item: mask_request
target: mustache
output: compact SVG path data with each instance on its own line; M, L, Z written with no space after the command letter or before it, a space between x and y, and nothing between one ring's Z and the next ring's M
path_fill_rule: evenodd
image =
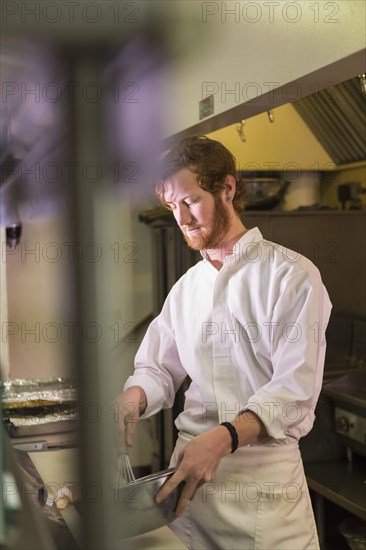
M193 224L191 225L184 224L186 225L181 226L181 228L183 231L195 229L199 229L201 227Z

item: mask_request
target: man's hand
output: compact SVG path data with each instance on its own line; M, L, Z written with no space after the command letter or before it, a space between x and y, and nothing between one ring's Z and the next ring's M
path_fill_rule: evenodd
M223 457L231 453L232 447L231 435L226 427L220 425L198 436L191 440L179 455L176 470L170 479L166 481L156 496L156 502L162 502L182 481L186 481L176 510L177 517L181 515L189 500L193 499L198 489L205 483L214 479L218 465ZM257 442L268 436L265 427L259 417L249 409L237 416L232 422L238 434L239 447Z
M169 480L166 481L156 496L156 503L163 501L183 480L185 482L176 511L177 516L181 515L189 500L192 500L199 488L205 483L215 478L217 468L222 458L231 452L231 437L227 429L222 426L218 426L196 437L189 442L179 455L176 470Z
M116 429L116 445L118 451L122 451L126 440L128 446L132 448L135 428L141 414L145 411L147 404L146 394L140 386L132 386L117 397L113 404L115 425Z

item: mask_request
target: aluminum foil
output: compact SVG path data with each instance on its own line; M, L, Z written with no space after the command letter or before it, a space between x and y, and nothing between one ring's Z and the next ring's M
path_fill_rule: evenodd
M75 380L58 378L58 379L41 380L33 379L16 379L9 381L4 381L0 382L0 398L4 408L10 408L22 405L31 407L38 404L41 406L72 403L78 401L78 392Z
M66 421L74 421L78 420L78 412L75 410L69 412L63 413L57 413L47 414L43 416L26 416L10 417L9 421L13 426L17 428L21 427L47 424L55 422Z

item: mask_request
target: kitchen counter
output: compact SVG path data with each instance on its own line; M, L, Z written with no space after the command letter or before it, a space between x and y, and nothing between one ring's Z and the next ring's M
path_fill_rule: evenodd
M127 539L124 540L126 550L141 550L145 549L152 550L186 550L187 547L177 538L167 526L161 528L142 535Z
M79 450L75 448L62 449L27 453L29 457L36 469L42 482L48 489L49 496L55 496L55 491L62 487L67 483L79 483L79 474L75 465L78 464L78 456ZM166 526L133 538L121 540L121 549L125 548L129 550L135 549L164 550L185 550L186 548L168 527ZM82 547L82 519L77 509L74 505L70 504L63 510L58 510L77 543L80 548Z
M361 519L366 521L366 488L365 461L362 457L358 457L351 463L345 459L333 461L305 463L305 471L308 485L315 495L315 512L320 538L325 528L321 525L323 519L322 507L325 499L329 500ZM55 492L65 484L70 482L79 483L78 471L75 466L78 462L78 448L73 448L60 449L28 453L28 457L39 475L39 480L48 488L49 496L55 496ZM121 541L121 549L182 550L186 548L167 526L142 535ZM63 510L58 510L73 537L78 547L82 547L82 519L76 507L71 504Z
M348 462L346 459L336 461L318 462L305 464L305 472L309 488L319 495L333 502L361 519L366 521L366 477L365 460L359 457L352 462Z
M366 478L365 459L357 455L353 462L349 462L345 459L330 461L309 463L304 464L306 477L309 489L311 490L314 498L313 504L319 539L320 544L323 549L327 547L326 507L325 500L329 501L364 521L366 520Z

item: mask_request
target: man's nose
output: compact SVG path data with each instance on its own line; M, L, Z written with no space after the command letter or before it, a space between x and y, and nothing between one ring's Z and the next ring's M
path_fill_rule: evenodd
M181 227L190 223L192 219L192 217L191 213L189 209L186 205L177 205L176 209L174 211L175 217L178 224Z

